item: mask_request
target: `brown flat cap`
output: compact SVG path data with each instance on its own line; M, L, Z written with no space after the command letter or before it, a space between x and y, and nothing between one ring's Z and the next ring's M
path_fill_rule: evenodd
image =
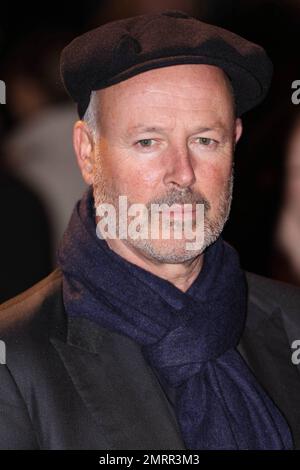
M235 96L237 115L241 115L261 102L269 89L273 70L272 63L263 48L231 32L216 26L205 23L179 10L167 10L157 14L140 15L107 23L76 38L63 49L61 56L61 75L66 90L77 104L79 117L82 118L89 104L91 91L107 87L151 69L178 64L189 64L194 63L216 65L223 69L232 82Z

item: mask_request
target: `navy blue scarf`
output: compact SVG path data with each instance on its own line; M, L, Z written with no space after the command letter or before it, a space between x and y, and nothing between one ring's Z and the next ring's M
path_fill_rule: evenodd
M145 358L175 391L176 414L186 449L292 449L292 439L287 423L275 405L259 385L236 348L244 327L247 303L246 277L240 266L237 252L220 237L205 252L202 270L185 294L169 282L129 262L110 249L106 241L97 238L93 196L91 186L75 207L58 252L58 262L63 272L63 297L67 314L73 316L83 316L107 328L128 336L140 344Z

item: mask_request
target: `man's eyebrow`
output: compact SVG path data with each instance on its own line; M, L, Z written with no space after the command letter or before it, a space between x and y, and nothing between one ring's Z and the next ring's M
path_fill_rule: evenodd
M130 126L132 127L128 128L128 132L130 133L134 131L153 132L158 131L165 131L169 129L161 126L146 126L142 124L138 124L140 125Z

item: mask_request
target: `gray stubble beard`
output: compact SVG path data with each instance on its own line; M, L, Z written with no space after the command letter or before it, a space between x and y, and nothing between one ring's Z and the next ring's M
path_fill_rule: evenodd
M217 214L212 221L206 214L207 210L205 209L204 223L204 240L200 249L196 250L178 250L177 246L170 247L168 252L164 251L155 245L151 239L125 239L121 240L130 248L133 248L141 253L146 257L157 262L174 264L187 262L192 260L200 255L212 244L216 241L222 232L230 214L232 199L234 179L234 165L232 165L231 172L229 177L219 199ZM107 182L105 178L104 173L101 169L101 164L97 168L97 174L94 181L93 190L95 209L99 204L108 203L113 204L117 212L118 205L117 200L118 196L116 197L113 190ZM210 207L209 202L206 200L205 208ZM129 205L132 202L128 201Z

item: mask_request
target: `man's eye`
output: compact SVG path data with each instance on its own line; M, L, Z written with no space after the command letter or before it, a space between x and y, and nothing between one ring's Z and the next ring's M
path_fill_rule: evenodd
M136 143L139 144L143 147L144 147L144 148L152 146L151 145L151 141L152 143L153 139L144 139L140 140Z
M199 137L198 139L200 144L207 146L209 146L215 143L216 141L213 139L205 137Z

